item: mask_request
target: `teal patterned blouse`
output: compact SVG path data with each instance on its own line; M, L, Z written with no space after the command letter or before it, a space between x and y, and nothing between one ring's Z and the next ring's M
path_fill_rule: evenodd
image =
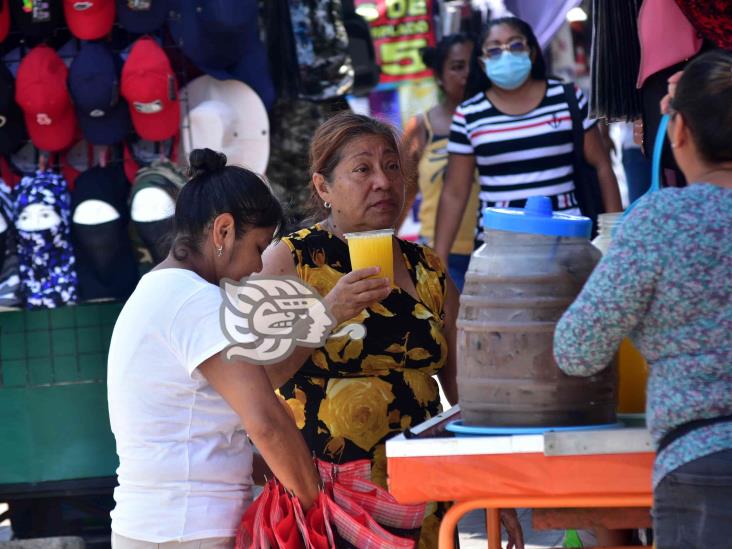
M642 199L618 231L610 248L574 303L562 317L555 332L554 351L558 365L566 374L584 376L593 375L610 361L623 339L628 335L649 363L646 414L648 427L656 444L673 428L689 421L732 414L732 190L705 183L698 183L682 189L665 189ZM654 468L654 487L667 474L687 462L721 450L732 449L732 420L698 428L675 440L656 457Z

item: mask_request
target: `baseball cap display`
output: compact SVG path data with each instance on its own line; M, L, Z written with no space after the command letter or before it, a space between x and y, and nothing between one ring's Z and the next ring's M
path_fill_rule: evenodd
M116 0L117 8L117 18L120 25L126 30L132 33L143 34L152 32L160 28L166 22L168 15L168 0Z
M243 81L255 90L267 108L270 108L275 98L275 92L270 75L266 50L259 39L257 27L258 13L257 0L179 0L176 4L176 9L180 11L179 16L171 20L169 25L172 35L185 54L199 69L220 80L234 79Z
M74 36L84 40L94 40L106 36L112 29L115 17L115 0L63 0L65 16L69 29Z
M188 128L189 133L182 135L186 158L192 149L201 148L209 148L225 153L230 164L241 165L263 174L267 165L269 153L269 121L265 107L255 92L248 85L236 80L220 81L206 75L195 79L186 86L184 94L187 98L189 113L184 115L183 127Z
M7 37L9 31L10 23L9 7L8 0L0 0L0 43Z
M55 51L46 45L39 45L31 50L22 60L18 68L16 83L16 101L23 111L27 129L33 143L39 149L49 151L59 151L71 145L77 131L76 117L67 86L67 67Z
M106 44L97 42L84 42L70 67L68 85L77 113L83 135L91 144L110 145L122 141L131 130L130 116L127 103L120 97L120 81L122 65L121 59L112 52Z
M0 65L0 154L8 155L16 151L27 139L27 135L23 121L22 113L15 101L14 92L15 83L11 73L2 62Z
M57 28L63 24L63 10L60 0L9 0L10 14L13 28L25 37L34 38L42 38L52 34Z
M142 37L135 42L125 63L122 72L122 95L128 102L133 125L137 133L144 139L152 141L160 141L171 137L179 132L180 115L177 82L166 54L151 37Z

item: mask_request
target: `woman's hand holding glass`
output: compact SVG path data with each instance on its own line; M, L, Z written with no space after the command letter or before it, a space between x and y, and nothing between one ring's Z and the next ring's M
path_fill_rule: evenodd
M324 299L331 313L339 324L356 316L369 306L379 302L389 295L392 289L389 278L375 277L379 275L380 267L371 267L353 271L343 276Z

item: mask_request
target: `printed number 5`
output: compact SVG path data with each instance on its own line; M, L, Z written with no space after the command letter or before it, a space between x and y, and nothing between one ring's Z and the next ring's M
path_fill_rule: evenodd
M414 39L411 40L383 43L380 48L382 67L383 73L390 76L403 76L418 73L427 69L420 57L419 50L427 45L427 39Z

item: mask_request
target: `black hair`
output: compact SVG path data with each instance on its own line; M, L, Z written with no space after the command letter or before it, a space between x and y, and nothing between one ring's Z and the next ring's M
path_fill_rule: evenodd
M690 62L686 67L677 85L671 108L682 115L691 132L695 145L704 160L714 163L728 162L732 161L732 52L723 50L713 50L701 55Z
M537 80L547 80L547 67L541 47L531 26L522 19L515 17L501 17L489 21L483 30L472 57L471 68L465 93L465 100L490 88L492 83L485 73L484 66L480 59L483 44L490 34L493 27L500 25L508 25L525 37L531 52L534 56L530 76Z
M466 34L460 33L444 36L435 47L425 47L420 50L420 54L423 61L426 66L431 69L437 78L441 78L443 73L445 63L449 55L450 50L454 45L473 42L472 38Z
M193 150L189 156L189 173L190 179L183 187L177 199L174 220L174 239L172 248L174 257L181 262L191 253L199 255L201 241L215 218L224 213L230 213L234 219L236 238L240 238L248 227L276 227L275 238L281 237L285 227L282 207L263 177L243 167L226 165L227 160L225 154L207 148Z

